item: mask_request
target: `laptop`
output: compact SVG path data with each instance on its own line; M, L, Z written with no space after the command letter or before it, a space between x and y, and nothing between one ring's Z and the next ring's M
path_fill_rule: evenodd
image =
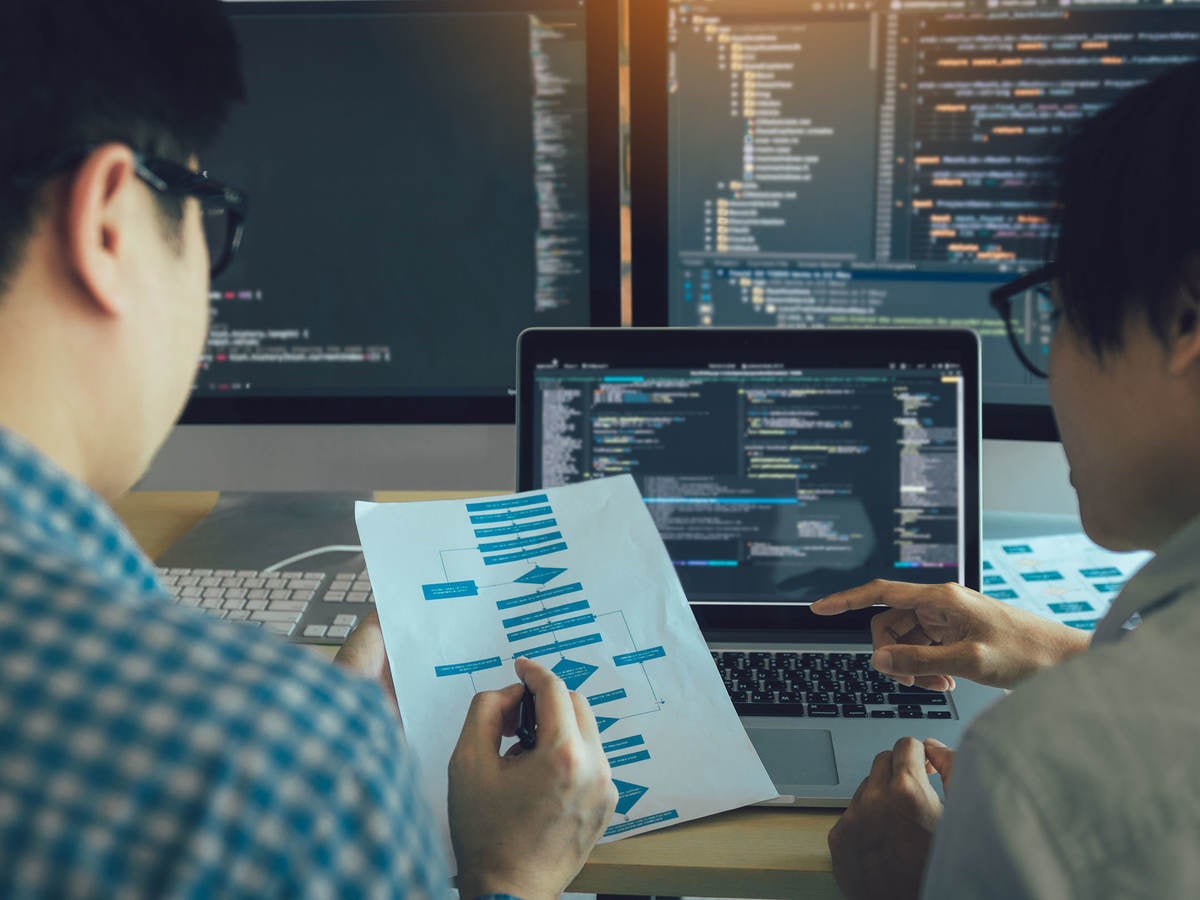
M740 716L785 804L846 806L877 754L903 736L935 737L954 747L967 723L1002 692L960 680L947 694L904 688L870 668L872 609L826 618L807 609L819 597L878 578L935 584L953 580L978 590L980 562L980 350L975 334L964 330L592 329L528 329L518 339L518 483L522 491L627 473L635 478L672 558L680 581Z

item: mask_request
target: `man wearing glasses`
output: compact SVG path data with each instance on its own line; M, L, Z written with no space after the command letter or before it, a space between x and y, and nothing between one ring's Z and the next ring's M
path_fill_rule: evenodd
M1200 64L1192 62L1138 89L1083 126L1062 155L1058 193L1062 222L1053 263L993 292L992 303L1004 318L1012 346L1031 373L1047 379L1086 533L1101 545L1117 550L1152 549L1157 556L1126 585L1092 638L954 585L928 587L880 581L820 600L813 611L829 615L882 602L892 608L874 617L875 666L905 683L945 691L960 676L1015 691L974 722L957 754L936 742L906 739L882 754L829 839L838 883L849 898L1186 897L1200 894L1200 707L1196 699L1200 637ZM944 810L929 780L940 772L948 796ZM1050 341L1046 359L1030 355L1044 337Z
M240 243L247 199L199 170L195 160L243 91L236 45L219 0L5 0L0 5L0 896L441 896L449 886L439 833L423 802L418 776L401 740L396 713L377 684L329 665L308 651L174 605L145 558L103 499L120 495L141 475L187 399L207 329L209 277L224 268ZM614 809L615 793L590 710L544 667L519 660L519 675L538 696L538 749L504 759L497 753L503 733L513 734L522 686L477 696L451 764L451 822L463 898L492 894L540 900L560 892L577 872ZM375 678L387 676L377 625L369 621L347 646L342 662Z

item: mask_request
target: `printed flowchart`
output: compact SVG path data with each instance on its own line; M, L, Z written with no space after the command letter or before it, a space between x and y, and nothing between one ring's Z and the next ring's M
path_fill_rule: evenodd
M545 564L547 558L568 550L548 495L540 493L522 497L464 503L464 513L479 544L437 551L444 580L420 585L426 603L474 599L482 601L472 616L495 610L509 646L504 654L434 666L434 675L440 679L466 676L473 693L481 689L474 676L495 669L508 670L508 664L519 657L538 660L549 667L572 691L584 691L602 734L623 722L660 712L666 702L655 689L647 664L667 657L663 645L639 648L622 609L598 611L586 596L584 583L571 578L570 568ZM650 790L650 786L614 779L619 793L618 818L606 831L606 837L679 818L677 809L663 809L638 817L631 813ZM606 739L602 745L613 771L652 759L644 733ZM625 686L598 689L598 683L605 680L603 665L580 658L579 650L599 645L613 668L639 666L646 688ZM496 566L525 570L512 580L483 583L469 576L480 568L494 572Z
M673 567L631 477L621 477L508 497L415 504L358 504L357 517L409 743L427 766L434 810L446 809L445 767L473 694L503 688L515 680L513 661L523 656L548 667L591 705L620 799L603 839L610 840L774 797L774 790L738 719L682 592Z
M988 596L1084 631L1093 631L1129 578L1148 561L1152 554L1145 552L1116 553L1099 547L1081 533L983 542L981 590Z

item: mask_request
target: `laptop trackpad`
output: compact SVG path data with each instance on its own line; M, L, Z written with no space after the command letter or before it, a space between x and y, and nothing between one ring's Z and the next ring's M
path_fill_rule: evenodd
M777 785L837 785L839 781L830 730L764 729L748 727L747 732L769 774Z

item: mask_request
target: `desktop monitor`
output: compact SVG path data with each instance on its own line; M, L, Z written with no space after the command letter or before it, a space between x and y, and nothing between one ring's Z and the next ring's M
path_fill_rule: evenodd
M244 58L248 98L202 162L214 176L244 189L251 199L244 242L231 267L212 283L212 326L184 423L502 423L514 421L515 340L527 326L619 323L618 0L400 0L311 2L237 2L227 4Z
M1163 0L1137 3L1094 0L635 0L631 19L633 267L635 325L831 327L892 326L963 326L975 329L983 339L984 437L1054 439L1056 434L1044 383L1027 374L1007 343L1003 322L989 307L988 290L1043 262L1054 237L1052 177L1055 147L1079 121L1165 69L1200 55L1200 9ZM1029 294L1018 328L1032 359L1048 353L1047 338L1032 326L1037 297Z

